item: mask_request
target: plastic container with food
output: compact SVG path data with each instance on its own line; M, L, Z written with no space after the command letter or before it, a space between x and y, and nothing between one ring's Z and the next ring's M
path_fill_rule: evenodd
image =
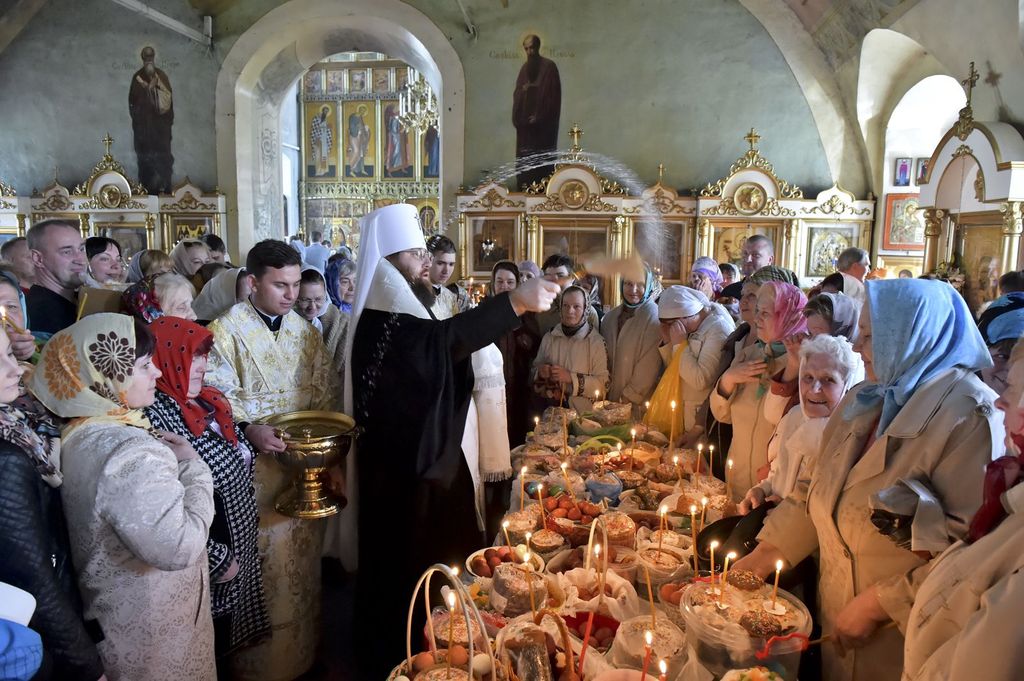
M732 670L763 665L777 672L787 681L796 681L804 640L798 637L776 642L770 647L767 659L758 659L755 654L763 648L771 635L799 634L805 637L810 634L812 622L810 614L802 602L787 591L779 590L777 603L785 609L783 616L775 616L765 609L771 606L770 589L759 588L750 590L728 586L720 599L727 607L723 610L706 582L696 582L685 591L681 599L680 608L685 620L687 640L701 665L718 678Z
M546 602L548 593L546 580L543 574L536 571L526 571L522 566L504 562L495 568L489 595L489 605L497 612L510 618L531 611L531 602L534 609L541 608Z
M606 401L598 401L593 404L593 419L603 426L610 426L628 423L632 420L632 405L629 403L621 403Z
M623 490L623 483L616 473L606 472L597 472L593 473L587 477L585 484L587 490L590 498L594 503L600 503L604 500L613 505L618 503L619 496Z
M645 653L645 631L652 631L652 651L651 661L648 671L648 677L657 679L657 660L665 659L668 664L668 678L676 678L687 659L686 636L681 629L665 617L657 617L652 629L652 621L649 614L644 614L622 622L616 633L614 641L607 657L612 665L619 668L642 669Z

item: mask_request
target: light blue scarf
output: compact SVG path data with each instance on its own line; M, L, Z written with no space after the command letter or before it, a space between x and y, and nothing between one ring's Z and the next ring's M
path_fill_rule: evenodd
M972 371L992 366L990 355L964 300L949 284L939 281L903 279L899 280L874 280L866 283L867 305L872 327L871 352L876 383L866 385L844 411L844 418L851 419L883 406L876 435L880 437L919 387L949 369L959 367Z
M654 273L650 265L644 263L645 275L645 286L643 295L640 301L636 304L632 304L624 300L623 305L627 308L632 309L636 309L647 303L653 296L655 285L655 278ZM625 278L620 281L620 294L624 299L624 294Z

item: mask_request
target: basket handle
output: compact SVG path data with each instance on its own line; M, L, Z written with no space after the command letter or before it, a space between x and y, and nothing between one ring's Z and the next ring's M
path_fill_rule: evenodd
M608 536L605 522L600 515L593 520L589 536L585 559L585 569L589 570L594 537L598 524L600 524L602 530L604 542L604 546L606 553L608 550ZM607 566L607 552L605 562Z
M537 612L534 618L534 625L539 626L546 615L554 619L561 635L562 640L562 644L565 650L566 660L566 666L565 668L567 676L560 677L564 681L576 681L577 677L576 678L574 655L568 630L564 619L551 609L546 608Z
M438 571L445 576L458 595L467 625L467 634L469 650L470 670L475 656L475 646L470 619L471 612L478 625L480 634L487 643L487 652L490 659L492 672L497 675L497 666L486 628L479 611L465 587L449 566L442 564L435 564L428 568L419 579L411 597L407 618L407 638L406 642L407 654L407 668L411 671L413 655L412 650L412 623L416 600L425 583L424 599L427 610L427 618L431 628L431 645L432 653L435 646L432 623L430 615L429 588L430 577Z

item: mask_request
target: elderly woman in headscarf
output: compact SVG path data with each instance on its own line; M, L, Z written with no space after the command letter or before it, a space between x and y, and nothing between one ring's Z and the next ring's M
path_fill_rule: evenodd
M663 360L659 351L662 340L658 318L658 307L654 300L655 288L655 278L652 268L645 263L643 281L635 281L623 277L619 288L624 303L610 310L601 324L601 333L604 339L610 366L610 382L608 390L608 399L618 402L628 402L636 406L650 400L661 376L663 368Z
M588 302L592 310L597 317L598 324L594 326L600 326L601 321L604 317L605 313L600 294L600 281L597 276L589 273L586 273L578 278L576 284L586 292L587 292Z
M918 280L879 280L866 286L868 300L860 318L860 335L855 349L862 355L868 380L850 391L826 426L817 464L808 485L802 484L768 516L757 549L735 565L765 577L774 572L777 559L793 566L817 550L820 557L820 620L824 633L832 635L834 644L824 647L825 678L836 681L897 681L903 666L903 637L918 588L933 564L933 557L967 534L969 520L981 504L986 463L1003 454L1002 415L992 406L996 395L974 374L992 361L963 298L945 282ZM891 619L899 629L881 627Z
M329 261L325 273L325 278L328 294L332 304L345 313L351 313L355 294L354 283L357 265L354 261L338 257Z
M11 350L19 361L26 362L30 361L37 351L35 339L28 327L25 294L15 274L4 266L0 264L0 307L6 315L6 320L2 326L11 345Z
M802 313L807 299L796 286L776 280L768 280L757 289L755 315L756 342L737 353L730 367L723 373L710 397L710 405L715 418L733 425L732 440L727 454L734 464L730 482L733 498L741 498L767 471L767 446L776 424L767 419L763 411L764 398L770 386L770 380L786 367L786 350L782 339L806 332L806 321ZM753 283L744 283L744 298Z
M247 298L251 288L251 282L244 268L233 268L222 272L209 281L200 293L194 300L192 305L198 322L205 325L217 318L237 303Z
M537 263L531 260L524 260L517 265L520 273L520 284L534 278L539 278L543 275Z
M790 494L800 480L809 480L820 449L822 435L831 415L847 392L863 374L863 363L847 339L840 336L818 335L800 344L799 351L800 362L798 379L799 407L792 409L782 417L768 445L768 460L770 467L767 477L749 490L739 506L740 513L745 514L767 502L779 502ZM777 396L770 394L766 399L765 410L769 409L769 402Z
M0 476L4 492L0 497L0 581L22 589L36 599L32 627L41 637L50 662L52 678L94 680L103 676L103 665L82 619L81 598L76 584L60 490L63 480L60 470L60 431L54 420L43 410L38 414L20 411L13 403L19 399L20 380L26 369L10 355L11 346L6 334L0 332Z
M295 311L320 331L327 349L340 376L344 381L345 364L344 359L345 341L351 315L343 313L337 306L332 304L328 296L325 278L317 269L311 266L305 266L301 274L299 294L294 305Z
M689 277L689 287L703 293L709 300L715 301L724 287L723 278L718 263L712 258L705 256L701 256L694 261Z
M126 283L136 283L147 277L174 271L174 262L168 254L162 251L154 249L138 251L131 259L126 277Z
M1020 549L1024 541L1024 425L1024 343L1016 342L1010 354L1007 382L995 405L1004 412L1006 454L987 465L982 491L982 504L971 520L967 536L934 559L932 568L917 593L908 621L904 651L903 680L908 681L942 679L949 681L1016 681L1024 667L1024 647L1020 646L1019 621L1024 605L1024 553Z
M1011 292L996 299L981 315L978 322L979 331L988 347L994 366L982 370L982 380L997 393L1005 390L1009 366L1009 357L1018 339L1024 335L1024 292Z
M599 395L607 394L608 366L605 344L598 330L592 327L587 318L588 305L586 291L572 284L561 294L560 323L543 337L533 366L533 382L536 391L551 402L557 404L560 399L568 399L569 406L581 413L592 410L595 393Z
M735 328L731 317L723 307L712 302L702 293L691 288L680 286L671 286L662 293L657 304L661 338L665 343L663 350L667 368L658 390L659 400L652 400L651 412L663 411L665 383L676 383L678 387L672 397L680 406L674 431L684 439L703 431L704 423L698 421L697 414L715 384L716 374L726 340ZM670 425L666 432L672 432L670 413ZM664 423L654 424L664 429Z
M148 323L164 315L192 320L197 318L192 306L194 291L192 284L183 276L173 273L165 273L153 277L149 277L128 287L121 295L121 311L135 316Z
M843 293L835 293L825 292L812 297L808 301L803 313L807 320L807 331L812 336L823 334L833 336L843 336L852 343L857 340L857 330L862 304Z
M214 510L211 472L184 437L155 429L142 410L153 403L159 370L153 364L154 337L143 323L125 315L102 313L89 316L54 335L43 349L40 363L27 383L30 391L52 412L70 421L62 431L61 469L64 479L62 492L73 557L83 598L86 625L102 636L96 647L110 679L176 680L186 678L212 681L216 677L206 547Z
M507 333L495 343L502 357L507 413L508 438L510 446L515 447L524 443L531 424L530 406L532 393L531 386L531 368L541 342L542 337L535 313L526 313L521 318L520 326ZM502 260L493 266L490 289L493 296L518 288L521 273L513 261Z
M174 265L174 271L189 280L195 288L194 294L202 289L204 283L198 278L197 273L202 266L212 261L209 248L204 242L198 239L182 239L172 250L170 255Z
M153 360L162 375L156 380L156 400L144 410L154 428L173 433L185 439L209 467L212 474L215 516L206 545L210 587L211 612L214 624L216 653L223 666L230 666L226 658L230 652L268 632L270 628L265 602L258 545L259 520L253 483L253 447L237 429L228 401L218 389L203 384L209 353L213 345L213 334L194 322L163 316L149 325L156 341Z

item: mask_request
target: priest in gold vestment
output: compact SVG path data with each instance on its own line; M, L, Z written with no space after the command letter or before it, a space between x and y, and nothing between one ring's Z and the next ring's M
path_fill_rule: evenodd
M260 423L272 415L300 410L338 410L340 406L340 381L318 331L292 309L299 290L302 263L298 253L282 241L266 240L251 248L245 264L253 285L249 299L237 304L208 326L215 339L206 381L224 392L231 404L236 423L263 454L256 459L255 484L260 516L260 546L265 591L272 627L272 638L235 655L232 662L234 678L264 681L282 681L298 677L313 665L318 640L320 600L320 559L324 525L321 521L292 519L275 512L274 500L290 482L285 470L268 453L285 449L272 427Z

